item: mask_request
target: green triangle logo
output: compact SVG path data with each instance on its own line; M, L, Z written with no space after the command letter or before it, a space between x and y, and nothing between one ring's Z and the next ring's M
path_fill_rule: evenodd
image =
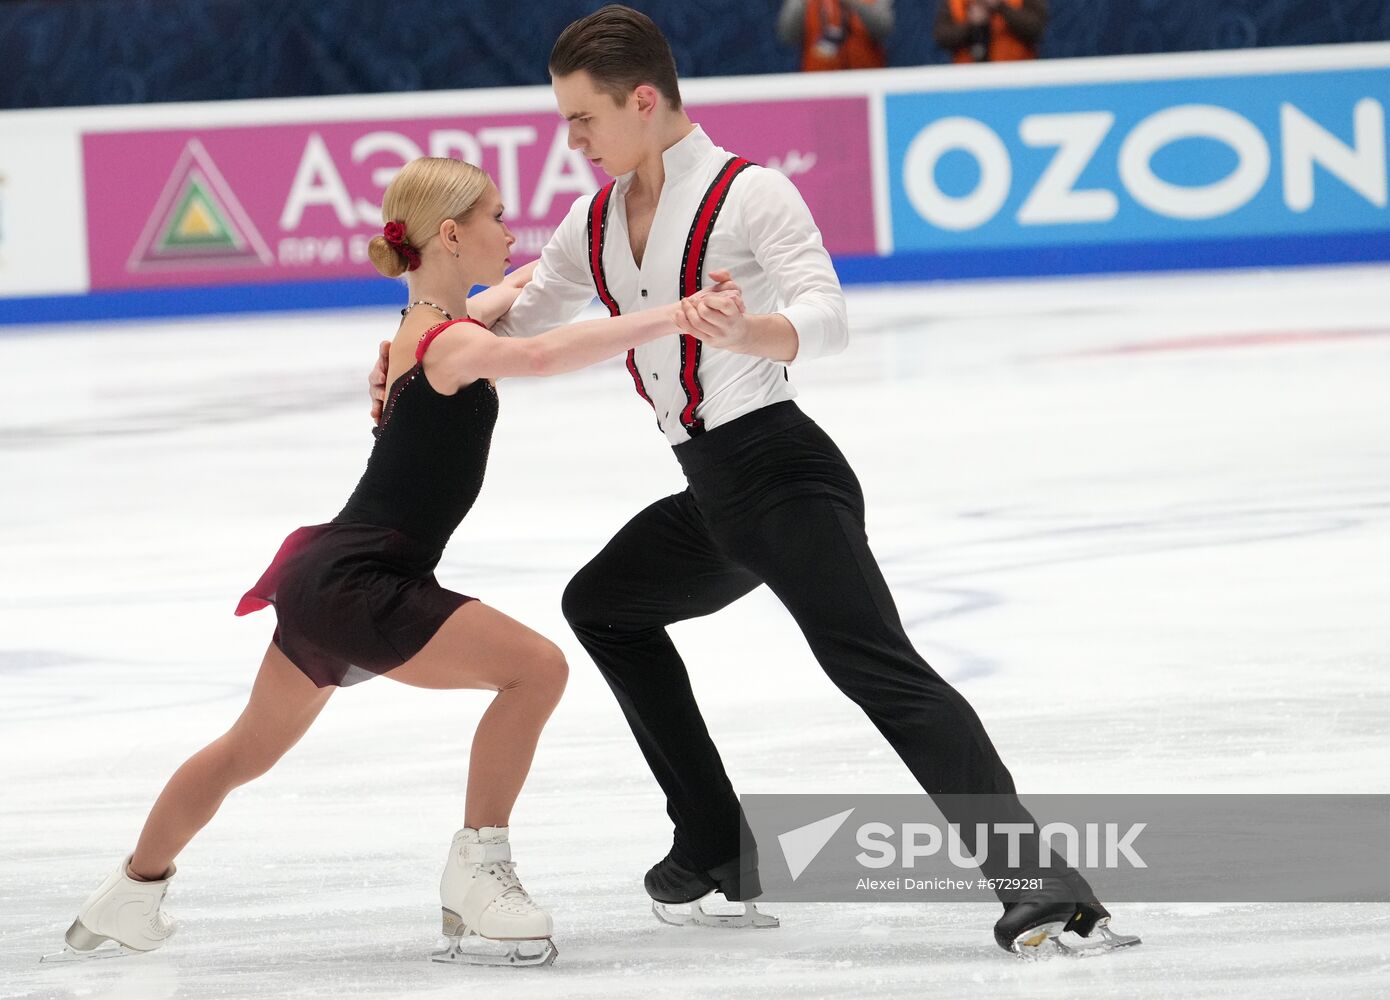
M240 235L208 188L206 180L197 170L189 172L185 180L183 190L154 245L160 255L187 251L198 252L239 251L244 245Z
M220 266L262 267L270 265L274 257L199 140L190 139L169 179L128 261L128 271L156 268Z

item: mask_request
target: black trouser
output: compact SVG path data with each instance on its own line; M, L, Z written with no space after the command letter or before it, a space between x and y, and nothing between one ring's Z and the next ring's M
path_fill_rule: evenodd
M863 709L929 794L1002 793L985 811L972 813L958 800L937 800L950 823L959 821L969 850L974 821L1032 821L1014 795L1014 784L972 707L914 650L865 537L863 494L854 473L831 439L793 403L783 401L733 421L674 448L689 483L687 491L658 501L634 517L566 587L564 615L614 691L647 761L667 797L678 846L703 867L711 868L739 855L742 817L736 796L691 691L686 667L665 630L668 624L714 613L765 582L792 615L818 661L835 685ZM1010 874L986 862L987 874Z

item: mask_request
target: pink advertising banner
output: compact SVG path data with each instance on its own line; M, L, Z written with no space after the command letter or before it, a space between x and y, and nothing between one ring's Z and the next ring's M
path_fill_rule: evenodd
M497 115L85 134L83 144L91 286L95 289L147 288L228 283L257 283L374 276L365 247L380 228L380 194L402 164L421 155L454 156L480 165L497 180L523 260L536 256L576 197L593 193L607 178L567 146L567 126L553 112ZM690 112L718 145L790 175L807 201L833 255L862 255L874 253L867 99L850 97L691 107Z

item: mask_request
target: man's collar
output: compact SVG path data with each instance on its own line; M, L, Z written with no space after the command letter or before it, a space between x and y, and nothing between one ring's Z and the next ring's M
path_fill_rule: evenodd
M700 125L694 125L690 132L664 151L662 155L664 176L665 181L671 181L698 167L715 147ZM618 190L624 191L630 186L636 174L635 170L619 176Z
M713 149L713 144L699 125L695 125L688 134L663 152L662 157L666 179L672 179L699 166Z

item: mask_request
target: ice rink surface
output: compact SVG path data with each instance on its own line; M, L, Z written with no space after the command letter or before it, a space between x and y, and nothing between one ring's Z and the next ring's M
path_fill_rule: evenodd
M237 620L230 612L292 527L330 520L353 487L371 444L364 379L378 339L394 330L392 310L0 330L0 365L11 385L0 440L0 997L95 1000L529 997L864 997L1020 998L1383 997L1390 991L1390 905L1114 905L1116 928L1144 936L1142 948L1097 959L1026 964L1000 953L989 936L997 907L980 904L784 905L780 930L743 932L662 927L651 918L640 876L670 845L663 802L606 687L560 618L563 583L633 512L682 486L678 468L619 362L558 379L507 382L484 494L447 551L438 576L557 639L571 659L571 686L546 734L511 825L520 875L554 915L560 958L549 970L485 970L433 965L439 871L461 817L468 745L486 693L417 691L380 679L337 693L305 740L266 777L238 791L183 856L167 904L181 930L157 955L42 968L83 899L132 846L151 802L173 769L238 715L274 622L269 612ZM803 407L837 439L865 485L871 539L919 650L975 704L1023 792L1390 792L1390 268L853 289L849 351L792 369ZM777 602L763 589L717 615L672 629L740 792L915 792L911 777L858 710L834 690Z

